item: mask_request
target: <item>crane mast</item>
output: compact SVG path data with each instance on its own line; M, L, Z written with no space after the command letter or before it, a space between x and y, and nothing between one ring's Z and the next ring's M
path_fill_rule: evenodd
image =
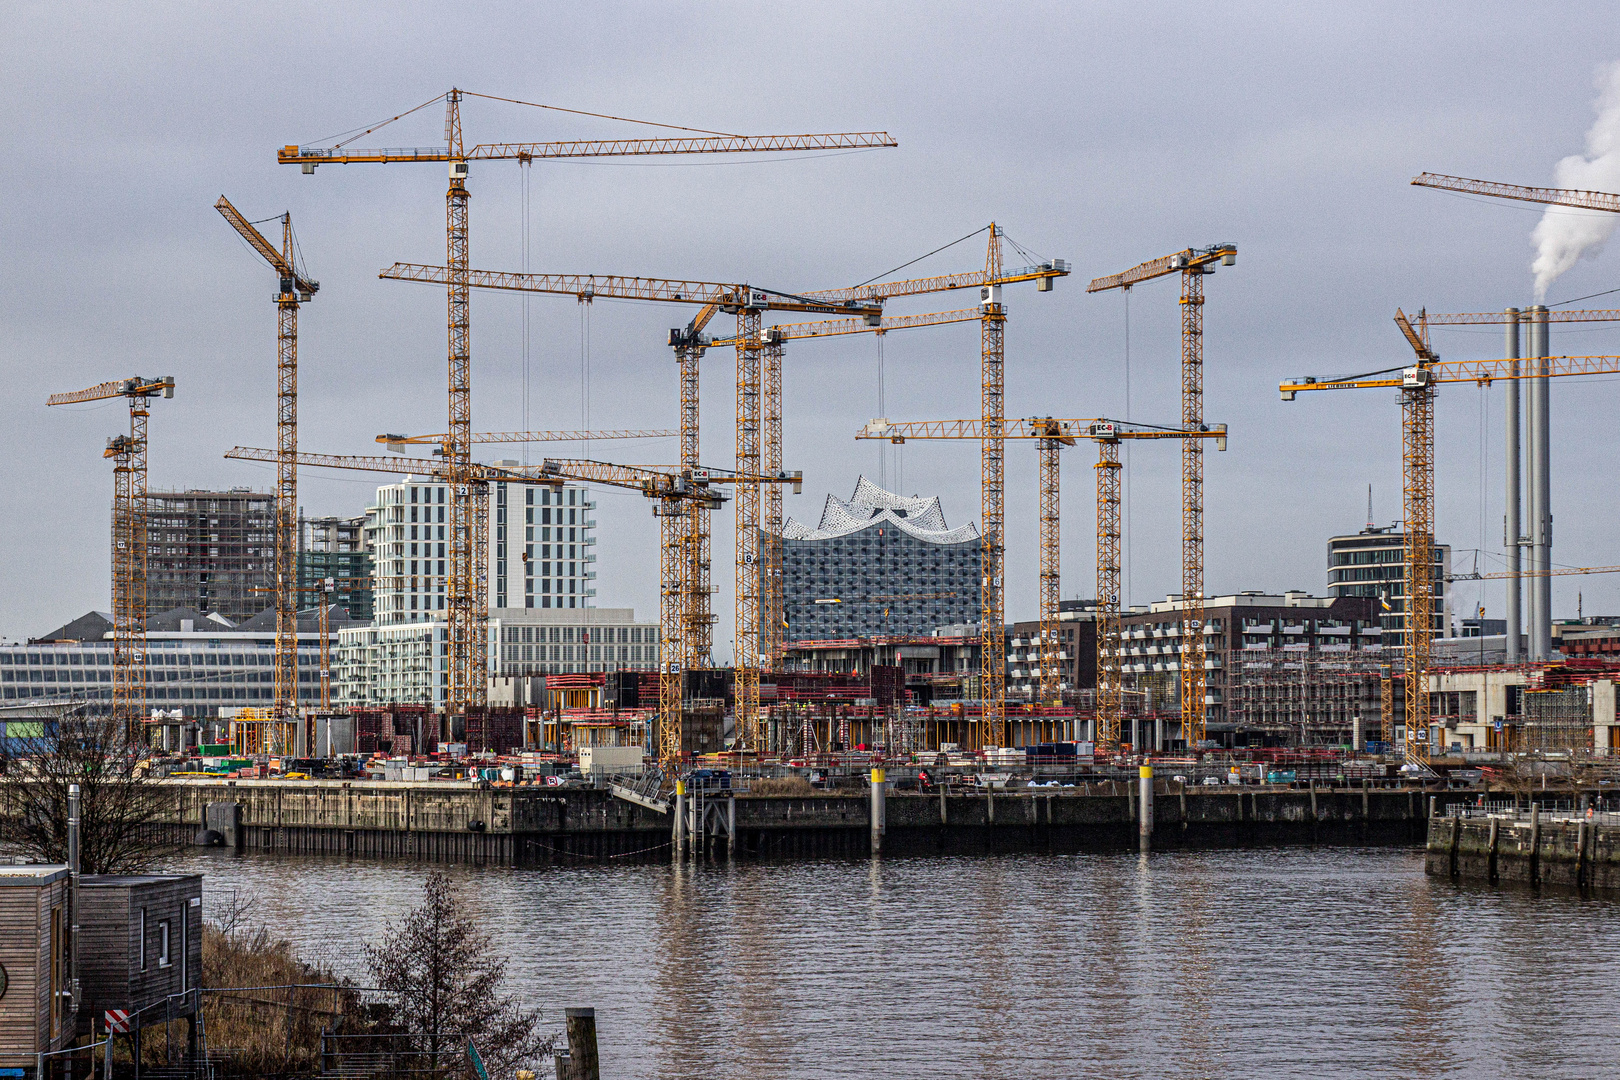
M290 213L280 215L282 231L280 251L222 195L214 207L278 274L278 289L274 299L277 306L277 479L275 497L275 538L272 589L276 624L273 661L273 713L280 722L272 726L272 753L294 752L297 747L285 745L287 731L296 729L298 710L297 645L297 413L298 317L300 302L310 300L320 285L297 270Z
M1566 356L1541 358L1525 372L1518 358L1471 361L1443 361L1428 345L1425 320L1420 314L1417 327L1398 309L1394 320L1416 355L1415 365L1396 371L1342 379L1297 378L1279 385L1283 401L1294 401L1298 393L1321 390L1394 388L1400 391L1402 426L1403 501L1406 539L1403 555L1407 569L1407 604L1402 616L1404 626L1405 754L1414 764L1428 764L1430 706L1427 683L1434 627L1433 523L1434 519L1434 395L1439 384L1472 382L1485 387L1494 381L1620 373L1620 356ZM1384 734L1393 742L1388 718ZM1385 693L1386 713L1390 703Z
M1226 449L1227 425L1204 425L1202 430L1192 431L1095 419L1035 417L1002 428L1003 440L1036 439L1041 456L1041 701L1058 692L1058 598L1060 591L1058 552L1059 450L1083 437L1098 443L1097 486L1097 744L1105 753L1118 750L1122 692L1119 619L1119 473L1119 444L1124 440L1215 440L1218 451ZM986 428L982 420L892 422L877 418L857 432L856 439L886 439L899 444L911 439L944 440L981 439Z
M138 745L146 704L147 509L149 399L160 396L172 399L175 385L173 377L151 378L135 376L127 379L105 382L84 390L51 395L46 405L54 406L124 397L129 409L130 434L111 437L102 456L114 462L114 499L112 511L112 570L111 585L113 614L112 713L130 747Z
M1205 632L1203 447L1200 439L1190 438L1182 443L1182 646L1179 687L1182 736L1187 749L1197 749L1206 740L1207 684ZM1203 276L1214 273L1216 265L1235 265L1237 248L1232 244L1217 244L1201 249L1193 248L1141 264L1121 273L1092 280L1087 292L1124 288L1179 271L1181 275L1181 407L1183 431L1203 431Z
M449 723L486 700L488 667L487 488L474 483L471 453L471 379L468 239L470 198L466 184L469 160L519 160L688 154L714 154L892 147L898 144L884 132L757 136L705 133L713 137L654 139L576 140L556 142L464 145L460 109L463 96L478 96L453 88L445 94L444 146L389 149L351 149L341 145L328 148L290 145L278 149L278 163L299 165L305 174L313 174L321 164L448 162L449 184L446 196L446 258L443 277L447 297L448 437L445 444L445 478L450 491L450 571L446 581Z

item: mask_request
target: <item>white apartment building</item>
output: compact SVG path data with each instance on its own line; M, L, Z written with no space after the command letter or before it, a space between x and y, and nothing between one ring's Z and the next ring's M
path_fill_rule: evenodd
M657 670L659 624L637 622L633 608L555 608L505 607L489 611L490 678L635 669ZM338 707L422 704L442 708L447 694L447 627L442 617L434 620L354 627L338 632L334 656L334 705Z
M590 607L595 594L593 503L582 485L567 485L558 489L496 483L489 498L488 605L492 608L580 609ZM402 482L378 487L375 504L365 511L364 544L374 563L374 624L380 628L445 619L448 554L448 485L432 478L406 477Z

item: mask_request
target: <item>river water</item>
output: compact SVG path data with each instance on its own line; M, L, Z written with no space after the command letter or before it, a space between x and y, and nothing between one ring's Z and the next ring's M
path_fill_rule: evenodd
M1569 895L1428 879L1418 850L1382 848L1283 848L1138 855L1017 856L526 869L447 867L455 889L510 954L512 985L560 1027L564 1006L596 1007L604 1078L973 1077L1591 1077L1620 1075L1615 978L1620 969L1620 904ZM300 948L363 980L359 946L417 901L424 864L206 851L187 854L175 868L205 873L205 905L238 888L258 899L257 914Z

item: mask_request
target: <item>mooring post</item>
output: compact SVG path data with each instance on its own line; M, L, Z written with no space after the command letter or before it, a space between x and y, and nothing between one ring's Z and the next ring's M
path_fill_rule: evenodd
M674 807L673 840L677 856L684 859L687 841L686 830L687 822L685 781L677 779L675 783L675 800Z
M734 791L727 803L727 860L734 858L736 853L736 797Z
M1493 816L1490 819L1488 845L1487 876L1488 881L1495 883L1498 876L1497 869L1498 863L1497 859L1500 828L1500 818Z
M874 767L870 774L870 850L872 854L880 854L882 849L882 838L886 830L885 781L886 774L883 768Z
M1530 883L1535 884L1540 884L1540 861L1539 852L1540 830L1540 804L1532 801L1531 812Z
M1145 853L1151 849L1151 837L1153 830L1153 769L1151 765L1141 765L1139 769L1139 850Z
M600 1080L600 1071L594 1008L567 1008L565 1012L567 1050L554 1054L557 1080Z

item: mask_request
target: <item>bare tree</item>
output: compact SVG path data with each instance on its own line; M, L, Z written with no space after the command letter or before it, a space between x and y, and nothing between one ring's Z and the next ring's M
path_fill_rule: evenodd
M516 997L504 994L507 960L500 956L490 935L454 903L446 875L433 872L424 883L422 904L396 923L389 923L380 941L366 947L365 957L375 987L397 997L395 1024L406 1032L423 1035L429 1055L460 1054L469 1038L475 1042L492 1076L510 1075L519 1068L532 1067L552 1052L554 1038L541 1034L539 1009L525 1010Z
M68 785L78 784L81 797L80 832L81 869L86 874L138 873L178 846L160 838L152 827L167 803L162 789L147 773L147 751L127 744L121 723L107 716L75 717L64 712L55 721L41 721L31 734L11 734L0 742L0 847L49 862L66 862Z

